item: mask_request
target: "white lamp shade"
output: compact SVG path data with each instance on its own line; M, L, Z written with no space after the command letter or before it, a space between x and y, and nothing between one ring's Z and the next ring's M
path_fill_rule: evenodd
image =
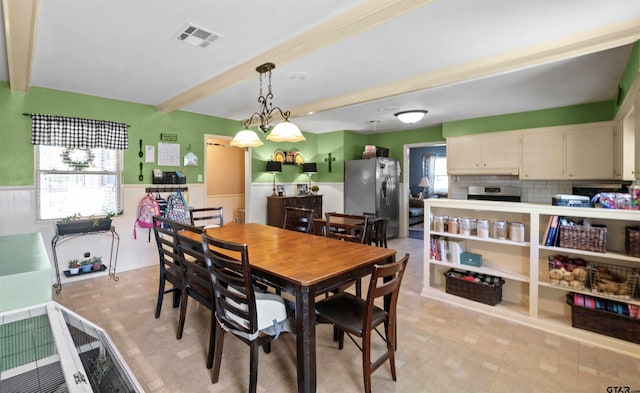
M268 136L265 139L276 142L298 142L306 140L306 139L302 134L299 128L294 124L288 121L283 121L275 126Z
M426 177L425 177L421 179L421 180L417 186L420 187L427 188L431 186L430 183Z
M416 110L412 111L407 111L396 113L395 116L402 122L408 124L415 123L419 121L424 117L427 112L428 111L422 110Z
M238 132L230 143L231 146L240 147L258 147L264 144L255 132L247 129L248 130L242 130Z

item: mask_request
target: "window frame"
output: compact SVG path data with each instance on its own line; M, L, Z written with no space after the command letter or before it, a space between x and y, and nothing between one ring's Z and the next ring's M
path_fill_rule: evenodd
M42 218L41 187L41 175L45 174L54 175L69 175L92 176L105 176L115 175L116 181L116 207L114 213L118 213L123 210L124 201L123 182L123 173L124 167L123 162L124 156L122 150L115 150L115 155L116 159L114 171L80 170L76 170L40 169L41 156L40 149L45 148L58 148L61 146L34 145L34 164L35 186L35 218L36 222L45 222L58 221L65 217ZM105 216L106 212L96 212L84 218ZM92 151L97 150L112 150L114 149L94 148L90 148ZM69 215L75 214L71 212Z
M434 167L434 180L433 192L441 194L444 193L448 193L449 177L447 173L447 167L446 163L447 158L446 155L440 155L436 157L436 163ZM437 188L434 186L440 182L434 181L438 178L442 178L446 179L447 188ZM444 175L438 174L436 168L438 168L438 162L444 162Z

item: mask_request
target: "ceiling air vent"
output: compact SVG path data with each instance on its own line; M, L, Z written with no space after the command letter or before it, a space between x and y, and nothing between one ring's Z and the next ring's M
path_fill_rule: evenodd
M180 30L176 37L177 39L193 46L196 46L204 48L208 47L208 46L219 38L223 37L222 35L214 32L205 28L192 24L187 24Z

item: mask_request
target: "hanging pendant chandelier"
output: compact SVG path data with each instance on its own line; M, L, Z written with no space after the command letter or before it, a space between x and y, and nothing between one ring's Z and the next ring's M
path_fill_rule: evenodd
M272 103L273 96L271 84L271 77L272 71L276 66L272 63L266 63L257 67L256 70L259 74L260 88L258 102L260 105L260 112L253 113L243 124L245 129L238 132L230 143L232 146L241 147L257 147L263 145L263 143L255 132L247 128L255 121L259 123L258 127L264 133L269 132L271 122L274 114L278 114L284 120L275 126L267 136L266 139L276 142L295 142L304 141L305 139L300 130L296 125L289 121L290 111L284 111ZM263 77L266 73L268 80L267 94L263 94Z

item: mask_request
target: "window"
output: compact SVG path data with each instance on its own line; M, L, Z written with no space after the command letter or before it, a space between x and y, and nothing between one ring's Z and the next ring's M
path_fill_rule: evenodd
M122 210L122 152L118 150L95 148L68 148L57 146L36 145L35 149L36 165L36 188L37 220L59 219L78 213L82 216L96 216L105 215L110 212L118 212Z
M434 192L439 193L448 193L448 182L447 167L446 156L437 156L435 161L434 178Z

